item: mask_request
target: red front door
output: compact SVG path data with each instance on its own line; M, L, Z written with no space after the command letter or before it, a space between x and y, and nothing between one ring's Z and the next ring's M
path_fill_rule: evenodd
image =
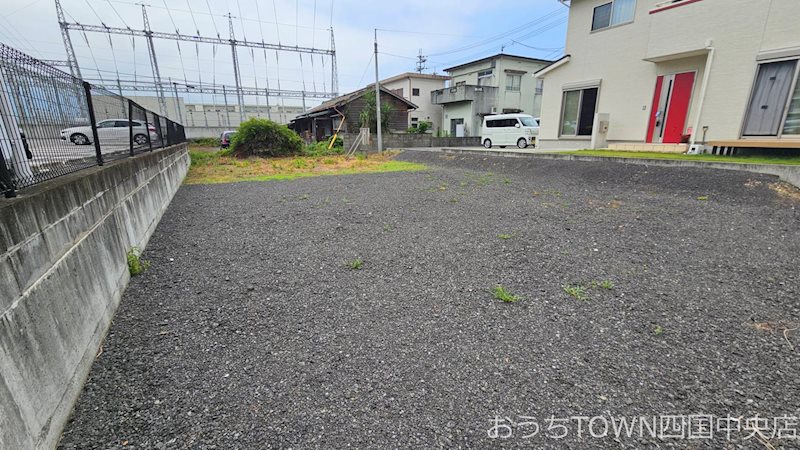
M688 72L678 74L661 76L657 78L656 86L648 129L647 143L679 143L686 130L686 124L695 76L695 72Z

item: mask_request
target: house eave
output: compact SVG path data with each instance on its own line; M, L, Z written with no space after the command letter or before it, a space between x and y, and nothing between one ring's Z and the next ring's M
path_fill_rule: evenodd
M550 72L568 63L572 59L570 54L564 56L558 60L534 73L534 77L539 78L543 77Z

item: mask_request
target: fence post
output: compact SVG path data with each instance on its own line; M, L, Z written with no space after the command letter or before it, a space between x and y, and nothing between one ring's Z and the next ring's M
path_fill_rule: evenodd
M2 151L0 149L0 187L2 187L6 198L12 198L17 197L16 191L15 191L13 178L7 166L5 161L5 157Z
M153 146L152 139L150 135L149 124L146 109L144 114L145 120L145 125L147 140L149 147L149 151L152 152L153 148Z
M96 159L99 166L103 166L104 162L103 161L100 143L97 129L96 118L93 106L91 90L91 85L87 82L83 82L83 87L85 92L89 118L96 155Z
M132 122L133 118L133 102L130 100L128 100L128 111L129 133L129 153L131 157L134 156L133 126Z

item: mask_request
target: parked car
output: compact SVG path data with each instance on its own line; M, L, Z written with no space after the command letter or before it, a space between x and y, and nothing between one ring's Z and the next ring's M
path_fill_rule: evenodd
M494 145L504 148L509 145L515 145L522 149L526 148L530 145L535 146L539 131L539 119L526 114L505 114L499 115L486 116L483 123L481 137L481 141L485 148L490 148Z
M236 131L224 131L220 136L220 144L221 148L226 149L230 147L232 137L235 132Z
M98 138L102 144L109 143L128 143L130 138L129 121L126 119L107 119L97 123ZM159 136L156 131L156 128L152 125L147 126L145 122L135 120L130 121L133 126L133 142L137 145L143 145L147 144L152 140L158 140ZM61 139L68 140L76 145L87 145L92 143L92 130L90 126L80 126L61 130Z

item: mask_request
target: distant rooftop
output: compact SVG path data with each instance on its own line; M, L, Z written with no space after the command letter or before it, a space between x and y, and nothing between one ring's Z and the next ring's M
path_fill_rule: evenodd
M444 75L427 74L414 72L407 72L382 80L381 79L381 83L387 83L407 78L429 79L436 80L441 80L445 81L451 79L451 77Z
M445 69L446 72L448 72L468 66L472 65L479 64L489 61L502 58L507 58L527 61L532 62L537 62L550 65L554 61L550 60L546 60L537 58L526 57L522 56L500 53L495 55L484 58L455 66Z

